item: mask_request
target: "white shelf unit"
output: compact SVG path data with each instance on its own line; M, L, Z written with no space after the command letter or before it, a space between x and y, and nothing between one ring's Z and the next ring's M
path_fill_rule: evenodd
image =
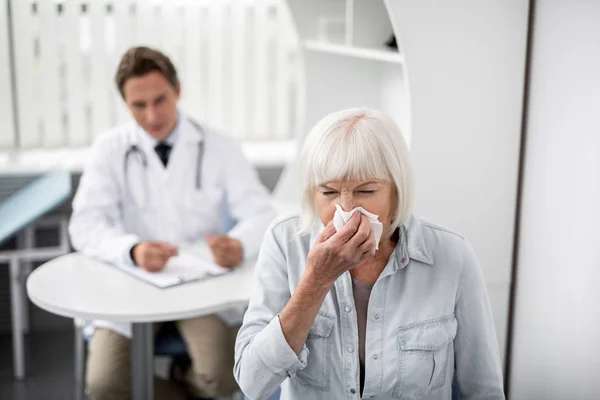
M404 64L404 57L396 51L385 49L379 49L363 48L342 44L344 45L324 42L316 40L308 40L303 43L304 48L307 50L340 55L343 56L361 58L369 60L399 64Z
M299 149L307 133L319 120L329 113L347 108L360 106L383 110L396 120L410 145L411 134L409 96L403 56L398 52L384 47L393 33L392 24L388 15L387 7L383 0L287 0L297 30L302 49L301 56L304 69L303 108L304 117L300 124L300 135L297 141ZM297 179L297 166L294 161L287 166L275 191L275 196L279 202L297 204L299 197Z
M383 110L392 116L400 126L410 144L410 113L408 87L406 80L403 55L396 50L388 49L385 44L394 33L385 3L381 0L289 0L290 11L294 19L303 50L306 83L305 104L304 135L308 132L317 121L329 113L346 108L361 106Z
M316 42L324 44L335 44L351 47L378 50L382 49L393 33L392 25L386 7L383 0L328 0L324 1L314 0L290 0L289 3L297 22L303 22L297 26L300 37L308 41ZM389 52L399 53L389 48Z

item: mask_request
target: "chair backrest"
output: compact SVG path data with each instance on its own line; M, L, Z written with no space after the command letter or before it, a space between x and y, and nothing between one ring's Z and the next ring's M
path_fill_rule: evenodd
M70 197L72 190L70 173L65 171L50 172L43 175L15 192L0 204L0 244L39 218L52 210Z
M452 386L452 400L460 400L460 393L456 376L456 372L455 370Z
M285 166L273 191L273 196L276 202L287 203L298 202L300 197L299 189L297 160L294 160Z
M220 222L219 231L220 234L225 234L231 230L238 222L232 215L230 209L227 197L227 192L226 192L220 205L219 214L219 218Z

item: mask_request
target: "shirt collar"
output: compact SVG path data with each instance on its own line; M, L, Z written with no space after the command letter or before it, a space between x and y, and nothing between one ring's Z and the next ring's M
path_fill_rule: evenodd
M419 218L411 214L402 225L404 232L402 232L405 239L406 252L409 257L413 259L427 264L433 266L434 264L434 260L431 247L429 241L428 242L429 237Z
M389 275L395 274L400 269L404 269L408 264L410 259L416 260L433 267L434 263L431 247L426 239L426 233L423 229L420 220L415 215L410 215L403 224L399 226L400 233L399 237L399 241L395 249L386 266L379 277L381 279Z
M153 148L160 143L165 143L173 147L176 141L180 135L181 119L181 115L179 111L177 113L177 121L174 128L166 139L161 141L156 139L143 129L144 128L138 127L142 130L149 140L151 145Z

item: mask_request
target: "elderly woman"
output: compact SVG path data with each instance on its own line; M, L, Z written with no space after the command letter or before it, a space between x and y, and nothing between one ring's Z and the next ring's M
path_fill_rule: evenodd
M234 374L243 392L252 400L265 399L282 384L282 399L306 400L319 399L450 399L455 374L462 399L503 399L502 374L494 326L484 280L474 252L461 235L411 215L413 191L410 156L404 139L396 124L384 114L366 109L352 109L330 114L317 124L306 139L301 155L302 215L282 218L272 224L264 239L257 264L254 293L236 341ZM344 214L353 210L352 216L345 222Z

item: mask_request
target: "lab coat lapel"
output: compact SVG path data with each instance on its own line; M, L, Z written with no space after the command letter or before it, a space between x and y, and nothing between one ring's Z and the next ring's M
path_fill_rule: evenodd
M152 187L156 185L156 182L163 182L167 176L167 171L162 164L154 148L154 144L155 142L150 135L146 132L138 125L137 128L137 135L142 149L147 159L149 184Z
M177 192L176 196L183 196L191 190L195 188L197 161L199 144L203 139L203 135L198 130L185 116L181 115L178 137L172 150L167 170L168 178L172 185L173 192Z

